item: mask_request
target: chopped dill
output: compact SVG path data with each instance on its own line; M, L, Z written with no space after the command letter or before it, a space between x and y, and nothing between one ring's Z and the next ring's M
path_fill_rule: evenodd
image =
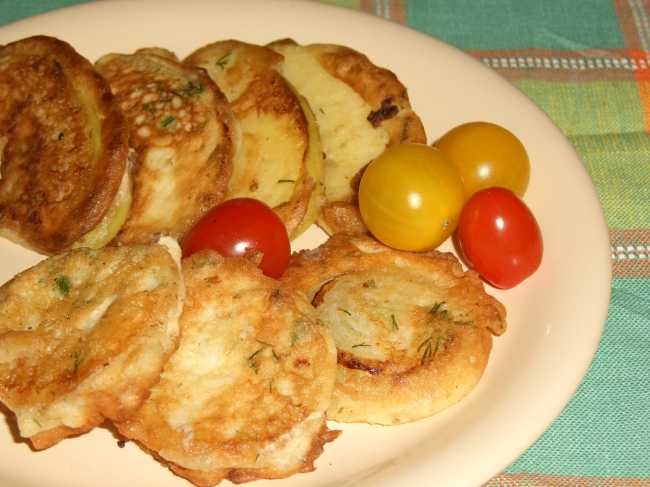
M78 371L82 361L82 355L80 351L75 351L72 356L73 360L73 375L76 375Z
M391 324L393 331L397 331L399 330L399 326L396 319L394 314L391 314Z
M71 284L70 280L68 276L63 275L55 278L55 284L57 289L61 295L66 296L69 294L71 288Z
M347 310L342 308L338 308L338 310L348 315L348 316L352 316L351 312Z
M176 121L175 117L171 116L167 116L161 121L160 126L163 128L167 128L169 127L176 122Z
M356 344L351 347L353 348L366 347L370 347L370 345L363 343L358 343L360 344Z
M443 301L439 302L436 302L433 306L429 312L431 314L435 315L435 314L440 312L441 311L440 308L446 303Z
M224 70L228 62L232 52L228 52L216 61L215 64L217 66Z
M190 80L182 89L174 92L180 96L188 97L202 93L204 88L202 84L194 80Z
M428 338L421 343L417 350L418 352L422 352L421 360L420 361L421 365L424 365L432 361L438 352L440 343L439 337L436 341L434 348L433 343L433 336L429 336Z

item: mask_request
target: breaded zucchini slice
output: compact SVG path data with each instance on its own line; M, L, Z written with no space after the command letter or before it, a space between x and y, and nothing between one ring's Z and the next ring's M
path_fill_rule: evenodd
M319 127L324 158L324 185L325 199L317 223L330 234L338 232L364 232L365 228L358 211L357 193L360 177L365 166L384 151L386 147L403 142L426 143L426 137L422 123L410 106L406 88L391 71L376 66L364 55L347 47L328 44L316 44L301 46L290 40L272 42L269 46L284 57L280 72L308 102L312 109Z
M497 300L485 293L482 283L475 272L464 272L454 255L431 252L419 254L395 251L369 237L337 234L320 247L295 254L281 281L306 294L317 310L319 319L328 326L336 343L338 354L337 381L328 418L344 422L362 422L390 425L412 421L432 415L456 403L473 389L484 372L492 346L492 335L501 335L505 329L505 309Z
M116 424L121 434L134 440L177 474L200 486L211 486L226 478L236 483L265 478L280 478L314 469L313 462L322 453L323 444L337 436L325 426L325 412L330 403L336 370L336 351L328 330L316 320L314 310L302 296L262 274L250 261L240 258L224 258L211 251L202 251L183 261L183 270L187 291L186 305L181 320L181 342L162 372L161 379L139 411L128 421Z
M283 57L266 47L231 40L213 43L199 49L188 57L184 62L204 68L230 101L241 131L241 144L235 159L233 175L229 184L227 198L250 197L260 200L272 207L284 222L291 239L295 238L314 222L322 196L322 151L320 145L320 136L314 116L308 104L278 72Z
M128 128L107 84L90 63L65 42L47 36L37 36L17 41L0 48L0 234L38 252L52 254L68 249L80 241L99 248L114 237L129 210L131 188L128 179Z

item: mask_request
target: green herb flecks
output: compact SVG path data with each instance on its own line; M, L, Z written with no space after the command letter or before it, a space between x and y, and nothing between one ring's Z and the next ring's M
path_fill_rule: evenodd
M280 357L275 350L273 345L266 342L259 340L255 340L263 346L261 350L268 348L271 350L272 355L275 360L279 362L280 361Z
M204 89L202 84L198 81L190 80L183 88L174 92L176 94L183 97L190 97L202 93Z
M441 312L441 307L446 304L444 301L440 301L442 302L436 302L433 306L429 312L430 314L434 315L440 312Z
M393 331L397 331L399 330L399 326L396 319L394 314L391 314L391 326Z
M161 121L160 126L163 128L168 128L173 125L176 121L175 117L171 116L167 116Z
M73 375L76 375L83 359L82 354L80 351L76 351L72 354L73 362Z
M155 106L153 102L147 102L142 105L142 109L146 112L150 114L156 113L155 112Z
M55 278L55 286L59 293L63 296L68 296L71 288L71 283L69 277L63 275Z
M366 288L377 288L376 283L374 279L371 279L363 283L363 287Z
M279 183L294 183L297 182L293 179L280 179L276 182Z
M422 352L420 363L424 365L432 361L439 349L440 339L436 339L435 346L433 344L433 336L429 336L428 338L423 341L417 349L418 353Z
M259 370L259 366L257 362L256 357L267 347L261 347L252 354L249 356L247 360L250 368L253 369L256 374L257 374Z
M291 332L290 341L292 348L299 340L299 334L295 331Z
M356 344L351 347L353 348L366 347L370 347L370 345L368 344L362 343L358 343L360 344Z
M230 55L231 57L231 52L229 52L225 54L215 62L215 65L219 67L223 70L224 70L229 61Z
M352 313L351 312L347 310L342 308L338 308L338 311L340 311L348 315L348 316L352 316Z

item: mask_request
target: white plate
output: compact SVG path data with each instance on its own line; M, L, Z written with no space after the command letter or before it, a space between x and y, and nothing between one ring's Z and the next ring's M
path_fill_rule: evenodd
M35 34L51 34L69 42L92 61L108 51L129 52L140 47L157 45L173 49L181 56L206 43L228 37L260 43L289 36L302 43L325 42L345 44L365 52L374 62L394 70L409 89L412 105L421 116L431 141L457 123L474 120L489 120L504 125L521 138L532 160L531 184L525 199L538 218L544 236L545 254L541 269L521 287L505 292L491 291L507 305L510 329L496 341L485 376L475 391L458 405L430 419L398 427L344 426L340 439L326 446L324 455L318 459L316 472L276 481L260 481L254 485L285 486L474 486L497 474L527 448L562 410L581 380L598 345L607 310L610 286L610 257L607 230L593 185L573 149L553 123L527 98L487 68L453 48L424 35L368 15L313 3L256 1L252 2L102 2L70 8L0 28L0 44ZM34 453L23 443L14 443L6 426L0 425L0 485L8 487L189 486L131 444L120 450L108 430L100 429L76 439L67 440L46 452ZM36 256L4 241L0 242L0 283L36 260ZM323 236L314 228L297 242L302 246L314 246Z

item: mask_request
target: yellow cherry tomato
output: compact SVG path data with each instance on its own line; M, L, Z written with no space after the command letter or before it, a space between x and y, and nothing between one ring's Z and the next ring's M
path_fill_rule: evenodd
M371 233L380 241L393 248L410 251L424 251L437 247L455 230L464 201L463 188L459 173L453 164L448 161L438 149L422 144L402 144L391 147L368 165L361 179L359 190L359 208L364 222Z
M523 145L517 137L506 129L498 125L486 122L471 122L456 127L448 132L434 143L459 170L465 189L466 199L478 191L490 187L503 187L511 190L519 197L523 196L528 186L530 170L529 158Z

